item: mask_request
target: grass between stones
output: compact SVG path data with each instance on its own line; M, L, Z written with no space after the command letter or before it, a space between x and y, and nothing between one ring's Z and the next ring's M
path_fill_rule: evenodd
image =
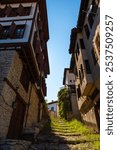
M45 126L43 130L37 137L35 142L34 143L38 145L36 146L40 146L42 145L48 147L49 147L53 150L73 150L99 150L100 148L100 135L94 132L94 130L88 127L75 119L71 121L67 121L62 119L56 118L58 119L52 118L51 117L51 121L48 122ZM52 145L56 147L60 147L57 149L58 148L52 149L51 147ZM61 148L64 147L66 148Z
M74 144L87 143L89 146L91 150L99 150L100 148L100 135L95 133L94 133L93 129L88 127L75 119L71 121L67 121L65 120L52 118L51 121L51 131L60 135L65 137L65 142L66 140L68 144ZM76 137L74 136L75 134L76 136ZM71 137L71 138L69 137L70 135Z

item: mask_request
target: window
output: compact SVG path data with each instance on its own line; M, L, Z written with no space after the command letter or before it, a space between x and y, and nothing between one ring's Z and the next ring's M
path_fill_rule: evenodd
M79 47L78 42L76 48L76 54L77 52L79 56Z
M88 16L88 20L90 28L92 28L94 22L94 18L96 14L98 7L99 1L93 0L91 5L91 9L89 15Z
M85 61L86 73L89 74L91 74L91 70L90 67L89 62L90 61L86 60Z
M30 79L29 73L26 67L24 65L23 67L20 79L20 81L26 91L28 92L29 83Z
M79 46L77 42L76 49L76 58L78 62L79 49Z
M94 15L97 11L98 7L98 1L96 5L96 0L93 0L92 3L92 7L91 11Z
M1 31L0 34L0 39L7 39L8 38L8 34L9 32L10 26L3 26Z
M13 35L13 38L16 39L23 38L24 33L25 29L25 25L17 25Z
M9 17L22 16L26 16L30 15L31 7L30 6L28 7L23 7L20 3L19 7L15 8L13 8L9 5L10 6L5 6L5 8L1 9L0 7L0 17L5 17L5 16Z
M11 13L10 11L9 15L6 16L8 17L13 17L17 16L17 13L16 12L17 8L12 8Z
M81 49L85 49L85 47L83 39L79 39L80 43Z
M75 56L76 54L76 58L78 62L78 54L76 52Z
M84 27L87 38L88 40L90 36L90 31L88 26L87 23Z
M91 51L91 52L94 64L96 64L98 59L97 55L93 47Z
M96 87L95 89L90 97L91 97L91 98L93 101L98 94L99 94L99 91Z
M76 89L75 85L70 85L69 88L71 89L69 89L71 93L76 93Z
M77 68L75 65L74 75L75 73L76 77L78 77L78 73Z
M12 11L12 7L10 5L5 7L7 8L3 10L5 10L5 15L9 17Z
M54 107L51 107L51 111L54 111Z
M26 16L30 14L31 7L24 7L24 6L20 4L16 11L17 15L22 16Z
M25 29L25 25L17 25L17 27L15 23L12 23L11 26L4 26L3 25L2 30L0 34L0 39L6 39L10 38L15 39L23 38L24 33Z
M94 18L92 17L95 16L91 13L89 13L88 18L88 20L90 28L92 28L94 22Z
M84 73L82 64L80 65L81 69L81 78L83 81L84 75Z
M5 10L0 8L0 17L5 17Z
M81 93L80 86L79 84L77 89L78 99L81 97Z
M81 72L79 69L79 76L80 84L82 84Z
M31 7L24 7L25 11L25 16L26 16L30 15Z

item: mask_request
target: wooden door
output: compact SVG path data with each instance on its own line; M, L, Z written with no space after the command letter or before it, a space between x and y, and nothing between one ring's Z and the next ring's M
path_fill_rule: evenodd
M10 122L8 133L7 138L16 139L20 138L20 137L22 133L23 126L25 113L26 109L25 105L21 100L17 99L16 101L16 105L13 111Z

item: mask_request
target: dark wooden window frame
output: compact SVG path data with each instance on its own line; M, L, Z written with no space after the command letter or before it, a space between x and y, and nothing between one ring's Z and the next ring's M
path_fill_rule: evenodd
M79 70L79 77L80 83L82 86L82 79L81 74L81 70Z
M17 25L15 31L13 35L13 39L19 39L23 38L26 26L27 25Z
M82 38L80 39L79 40L80 43L81 49L85 49L85 47L83 39Z
M99 91L96 87L90 97L93 101L99 93Z
M87 74L91 74L91 72L90 65L88 60L84 60L85 64L86 72Z
M93 47L91 51L91 52L94 64L95 66L98 60L97 54L96 53Z
M84 73L83 66L81 63L80 67L81 71L81 79L82 81L84 77Z
M89 39L90 35L90 31L88 25L89 24L87 24L86 23L84 27L87 39Z
M94 21L94 15L91 13L89 13L88 18L88 22L91 29L92 29Z
M9 15L6 15L5 12L6 8L7 10L7 6L3 7L5 8L0 8L0 17L5 17L5 16L9 17L13 17L20 16L18 13L17 12L17 11L19 7L11 7L12 9L9 13ZM25 12L23 13L25 14L21 15L22 16L29 16L31 11L31 6L26 6L28 7L23 7Z
M4 26L3 25L2 30L0 34L0 39L6 39L10 36L9 35L10 26Z
M81 91L80 86L79 84L77 89L78 99L81 97Z
M0 34L0 39L9 39L7 38L15 39L19 39L23 38L26 26L27 25L22 24L24 25L16 25L16 27L11 37L10 33L10 29L11 25L7 26L3 26L2 29L1 33Z

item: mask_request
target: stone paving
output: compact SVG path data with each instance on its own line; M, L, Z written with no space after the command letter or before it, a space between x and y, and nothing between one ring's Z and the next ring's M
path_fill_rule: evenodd
M69 129L73 128L71 127L66 125L64 121L62 120L61 120L57 122L59 126L59 128L55 127L57 126L55 125L52 127L48 125L47 125L41 133L37 136L35 141L34 142L30 147L29 150L97 150L92 148L91 147L90 141L88 142L84 141L86 140L81 140L80 138L80 134L78 134L75 130L71 133Z

